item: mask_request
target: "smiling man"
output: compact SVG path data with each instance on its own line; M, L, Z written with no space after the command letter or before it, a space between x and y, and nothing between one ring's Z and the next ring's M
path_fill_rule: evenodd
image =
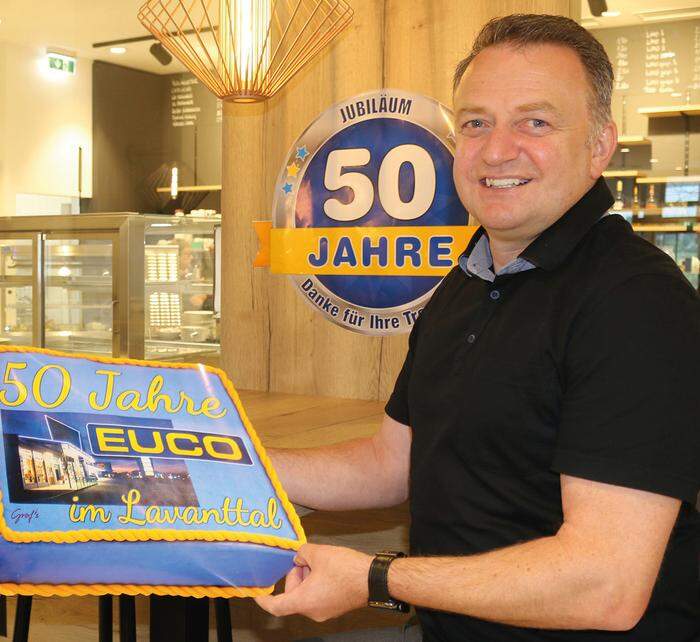
M377 436L317 450L272 450L272 459L292 500L322 510L387 506L411 498L410 556L368 556L348 549L309 545L301 549L282 595L257 599L259 604L277 616L299 612L320 621L369 604L395 608L406 602L416 607L421 627L344 636L343 640L507 641L538 640L680 642L700 639L700 599L698 591L698 517L694 506L700 486L700 412L696 372L700 357L700 303L672 260L637 236L622 218L606 213L614 201L601 176L616 147L616 130L610 115L612 67L601 45L575 22L558 16L514 15L489 22L477 37L471 53L456 69L454 98L457 144L453 175L462 202L481 225L457 265L437 289L411 334L408 353Z

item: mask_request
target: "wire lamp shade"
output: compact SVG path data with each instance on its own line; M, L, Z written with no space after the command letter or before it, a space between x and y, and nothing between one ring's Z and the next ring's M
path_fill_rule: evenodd
M239 102L263 101L275 94L312 58L337 36L351 22L353 11L345 0L148 0L139 10L138 19L164 46L219 98Z

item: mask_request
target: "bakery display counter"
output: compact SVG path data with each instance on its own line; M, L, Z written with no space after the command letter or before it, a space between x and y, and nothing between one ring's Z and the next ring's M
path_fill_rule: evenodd
M218 319L213 310L215 231L221 216L185 217L128 213L106 214L0 217L0 344L33 346L86 354L174 361L202 359L215 364L220 351Z

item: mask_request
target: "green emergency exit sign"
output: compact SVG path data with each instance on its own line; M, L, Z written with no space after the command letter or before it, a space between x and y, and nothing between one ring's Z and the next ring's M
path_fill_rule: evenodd
M49 69L70 74L75 74L76 64L76 59L72 57L60 54L48 53L47 57Z

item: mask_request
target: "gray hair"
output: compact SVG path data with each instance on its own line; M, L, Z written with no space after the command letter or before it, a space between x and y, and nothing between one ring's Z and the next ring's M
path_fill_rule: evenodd
M614 76L611 62L601 43L586 30L573 20L565 16L537 14L514 14L495 18L486 23L474 40L471 51L456 67L453 83L453 92L457 88L466 70L475 57L487 47L504 44L520 47L539 44L553 44L568 47L576 53L584 68L589 82L589 107L591 112L592 130L589 135L589 141L595 138L606 124L612 120L611 103Z

